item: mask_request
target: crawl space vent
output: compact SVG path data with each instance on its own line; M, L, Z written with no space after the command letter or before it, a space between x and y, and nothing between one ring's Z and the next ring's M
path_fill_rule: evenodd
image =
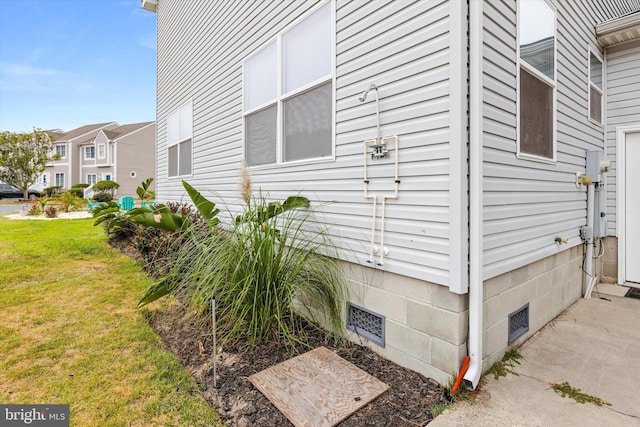
M529 304L527 303L526 305L512 313L508 317L508 344L510 344L529 330Z
M385 320L384 316L350 303L348 303L347 312L347 329L352 331L365 338L384 347L385 345L385 328L384 326Z

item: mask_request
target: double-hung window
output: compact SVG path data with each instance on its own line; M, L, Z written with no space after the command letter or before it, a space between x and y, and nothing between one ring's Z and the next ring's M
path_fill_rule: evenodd
M84 150L85 155L84 156L85 160L94 159L95 159L95 146L86 146Z
M590 49L589 52L589 119L598 124L602 124L603 98L603 62L599 55Z
M65 174L63 173L55 173L55 186L57 186L63 188L65 187Z
M333 80L334 44L331 2L327 2L312 13L282 33L243 62L243 99L245 160L249 166L273 164L331 157L333 153Z
M193 131L192 108L192 102L188 101L167 117L167 126L168 168L168 176L172 177L190 175L192 174L192 135Z
M549 161L556 161L556 38L556 10L545 0L522 0L517 2L518 8L518 32L519 50L518 83L518 156L534 159Z
M55 152L56 156L60 159L62 159L66 158L66 145L64 144L57 144L55 147Z
M104 159L106 155L105 144L98 144L98 158L100 159Z
M91 185L96 184L97 180L97 175L95 174L87 174L87 184Z

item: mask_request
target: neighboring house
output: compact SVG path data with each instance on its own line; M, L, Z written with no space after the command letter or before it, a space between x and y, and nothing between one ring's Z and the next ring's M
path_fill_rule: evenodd
M50 162L38 182L41 188L53 185L59 185L66 189L77 183L86 183L92 185L101 180L113 180L119 183L118 195L134 195L138 185L147 178L155 178L155 122L143 122L120 126L115 122L84 126L66 133L59 130L47 131L55 139L54 152L61 158Z
M590 277L584 277L587 206L587 186L576 184L577 176L590 172L598 185L594 195L606 208L596 211L597 240L598 274L613 281L639 283L640 192L631 192L633 165L640 163L640 0L590 0L382 1L188 2L169 0L144 0L143 7L157 12L157 193L160 200L184 199L183 178L200 190L210 189L232 206L239 204L240 165L247 161L254 185L278 199L300 192L315 202L332 202L322 210L340 243L349 250L350 296L346 310L362 339L350 333L389 359L443 382L458 369L467 353L472 361L464 380L474 388L481 373L501 358L508 346L523 342L582 295ZM599 151L612 164L601 174L598 156L587 169L587 151Z
M47 132L54 141L53 154L58 155L58 159L50 161L42 175L38 179L34 187L39 190L52 186L59 186L64 189L68 189L74 184L82 182L80 173L79 162L79 143L95 137L100 130L114 128L118 126L115 122L104 123L85 125L67 132L62 131L61 129L49 130Z

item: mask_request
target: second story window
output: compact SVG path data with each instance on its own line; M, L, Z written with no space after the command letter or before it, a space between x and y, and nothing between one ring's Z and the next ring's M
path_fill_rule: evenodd
M84 156L85 160L94 159L95 159L95 146L86 146L84 149Z
M288 162L329 157L333 155L333 29L331 3L327 2L296 24L285 31L264 47L243 62L244 137L245 159L250 166Z
M556 10L545 0L527 0L518 2L518 33L519 47L518 88L519 94L518 125L519 129L518 140L518 155L526 158L556 161Z
M62 159L66 158L66 145L64 144L57 144L55 147L55 152L56 156L60 159Z
M603 63L599 56L590 50L589 57L589 118L594 122L598 124L602 124L603 96Z
M105 158L105 144L98 144L98 158L103 159Z

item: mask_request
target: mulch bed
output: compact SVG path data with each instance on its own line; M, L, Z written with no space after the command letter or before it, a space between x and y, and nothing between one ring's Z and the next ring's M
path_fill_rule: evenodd
M213 385L212 337L210 324L201 325L185 312L184 307L177 303L171 306L149 312L149 323L196 381L204 397L218 412L225 423L235 426L288 426L292 425L270 401L251 384L247 377L310 349L302 346L291 348L275 342L268 342L257 345L252 352L240 345L219 349L217 364L217 389ZM341 357L389 385L389 390L341 423L340 427L371 426L423 426L429 423L433 418L430 408L448 402L444 391L437 382L382 358L367 348L346 341L337 347L331 345L321 331L309 326L305 330L306 338L313 347L322 345L334 351Z
M312 349L301 345L289 347L277 342L266 342L258 344L251 351L242 344L218 348L217 365L217 389L213 385L212 336L210 323L196 322L180 302L147 312L149 323L165 344L197 382L202 395L216 410L227 426L252 427L293 426L283 414L260 392L248 380L249 376ZM448 403L447 393L435 380L400 366L383 358L367 348L354 343L344 342L334 345L322 331L307 324L304 340L313 348L323 346L336 352L339 356L387 384L390 389L342 422L339 427L382 426L394 427L407 426L424 426L434 419L431 408ZM139 254L126 241L112 242L112 245L136 260L141 261Z

